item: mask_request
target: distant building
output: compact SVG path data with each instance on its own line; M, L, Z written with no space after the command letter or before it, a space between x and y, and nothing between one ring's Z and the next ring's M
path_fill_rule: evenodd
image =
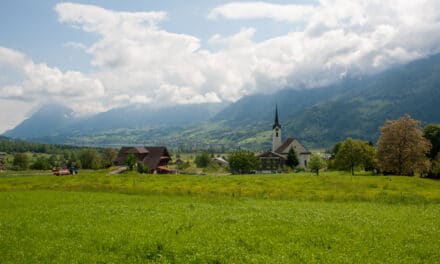
M225 166L225 167L229 166L229 162L222 157L214 157L216 158L212 158L211 161L212 162L221 166Z
M122 147L119 152L117 156L115 161L115 165L125 165L126 158L129 154L133 154L137 159L138 165L143 165L148 167L151 173L171 173L172 171L167 167L168 163L171 159L171 157L166 147Z
M301 142L294 138L287 138L283 143L281 136L281 126L279 122L278 113L277 107L276 106L275 114L275 118L273 127L272 138L272 150L263 153L259 155L262 170L280 170L284 165L287 159L287 155L290 149L294 150L299 161L298 168L306 168L310 159L311 153Z

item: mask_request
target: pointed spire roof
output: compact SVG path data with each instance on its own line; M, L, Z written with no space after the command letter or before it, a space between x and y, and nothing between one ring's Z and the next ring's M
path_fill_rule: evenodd
M275 127L281 128L281 124L280 126L278 116L277 104L276 106L275 117L274 126L273 124L273 129L277 128Z

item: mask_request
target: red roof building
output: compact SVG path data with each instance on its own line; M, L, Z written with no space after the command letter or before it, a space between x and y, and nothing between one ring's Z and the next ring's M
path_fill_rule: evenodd
M115 165L125 165L125 161L128 155L132 154L136 157L138 162L138 166L143 165L148 167L151 173L168 173L170 172L166 169L168 162L172 159L166 147L122 147L119 152L117 156L115 161Z

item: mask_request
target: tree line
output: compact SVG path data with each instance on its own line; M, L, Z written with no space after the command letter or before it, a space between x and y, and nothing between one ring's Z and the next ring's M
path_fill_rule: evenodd
M431 124L422 129L419 121L411 118L408 114L396 120L388 120L380 130L381 134L377 142L377 148L370 142L350 138L336 144L331 152L332 156L329 163L330 168L345 170L349 170L354 175L355 168L360 168L366 171L372 171L382 174L405 175L411 176L418 173L422 176L436 178L440 178L440 125L436 124Z
M312 155L308 165L309 169L319 175L319 171L324 168L350 171L353 176L356 170L372 171L377 174L407 175L411 176L417 173L424 177L440 178L440 124L429 124L422 130L420 121L413 119L410 115L405 115L397 120L388 120L380 129L380 136L376 144L376 146L371 142L349 138L343 141L336 143L330 152L330 156L327 160L318 155ZM229 164L231 172L236 173L248 173L254 170L258 170L260 165L258 160L252 152L242 150L238 150L229 155ZM287 155L286 166L294 169L298 164L298 159L292 148Z
M112 148L95 149L95 148L81 148L65 151L61 154L53 154L49 155L39 154L30 154L26 152L20 152L13 154L11 164L8 164L10 170L25 170L29 169L38 170L46 170L56 168L69 168L74 167L78 169L99 169L111 167L117 155L117 151Z

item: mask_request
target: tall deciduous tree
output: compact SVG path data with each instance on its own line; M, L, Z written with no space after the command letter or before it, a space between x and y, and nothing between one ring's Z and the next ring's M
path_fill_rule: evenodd
M200 168L206 168L210 162L211 160L210 154L208 152L204 151L202 153L198 154L195 158L195 162L197 167Z
M436 158L440 151L440 124L430 124L425 127L424 132L424 137L430 141L432 146L428 156L431 160L437 159Z
M374 160L374 156L375 152L374 147L367 142L359 140L353 140L352 138L348 138L347 140L339 144L338 151L335 158L335 162L336 166L340 169L346 170L350 170L353 176L354 174L355 167L363 167L364 169L368 167L372 167Z
M319 176L319 171L327 166L326 161L321 157L317 155L312 155L309 162L309 167L312 171L316 172L316 175Z
M94 149L85 149L80 152L79 157L80 160L82 165L82 168L87 169L99 169L101 165L100 162L101 161L99 153Z
M115 149L111 148L105 148L102 153L101 155L102 165L105 167L111 167L113 163L116 158L117 154L117 152Z
M292 148L290 148L290 149L287 156L286 165L293 169L294 168L297 166L298 166L299 162L298 158L294 149Z
M14 155L13 162L14 169L19 170L24 170L28 169L29 165L29 158L27 154L23 153L17 153Z
M408 114L396 120L388 120L381 129L381 135L378 141L378 147L377 151L378 163L381 170L386 173L391 173L399 175L412 175L416 172L420 172L429 170L429 161L426 156L431 148L431 144L423 135L423 133L420 127L420 122L411 118Z
M424 137L429 140L432 146L430 152L428 153L428 157L430 160L432 165L429 174L428 172L428 177L435 178L440 178L440 125L438 124L430 124L425 127L424 132Z

